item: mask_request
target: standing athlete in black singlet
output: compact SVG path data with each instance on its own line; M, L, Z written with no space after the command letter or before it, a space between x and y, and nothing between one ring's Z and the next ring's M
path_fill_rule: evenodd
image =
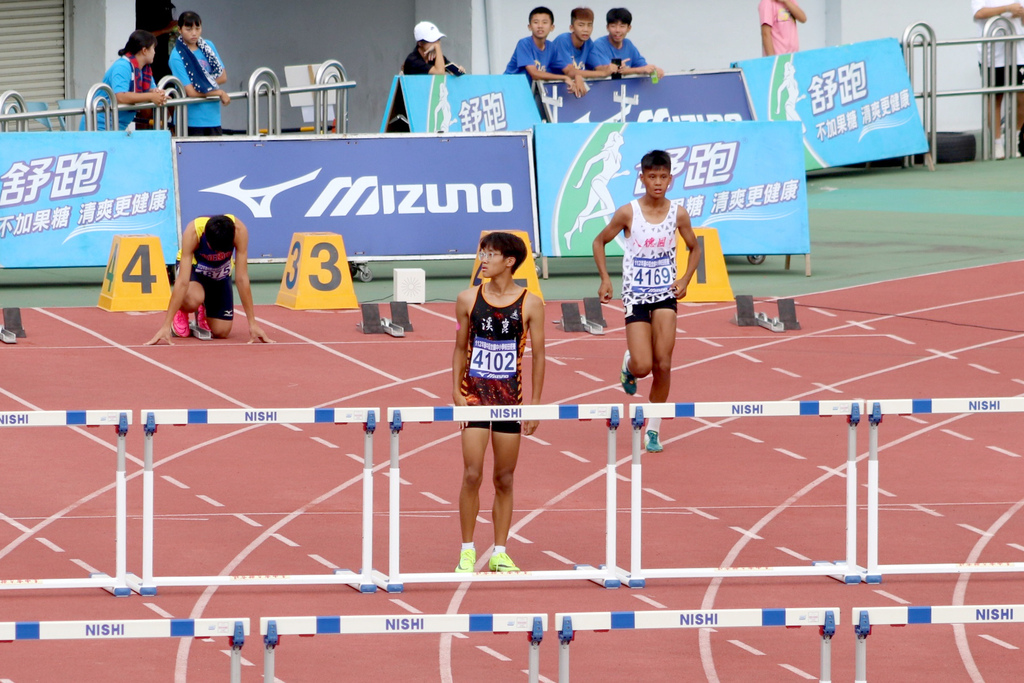
M456 303L457 331L453 362L453 397L455 405L522 405L522 362L528 332L531 342L532 363L531 404L540 404L545 368L543 305L539 298L514 282L512 276L527 256L525 243L517 236L503 232L492 232L484 236L479 245L480 275L490 281L460 293ZM480 505L479 496L485 452L490 437L494 456L493 477L495 496L492 510L495 545L488 564L492 571L507 572L520 571L505 551L513 509L513 477L519 453L521 434L531 435L537 427L537 421L467 422L461 431L464 468L459 502L462 537L462 550L456 572L473 572L477 563L473 536Z

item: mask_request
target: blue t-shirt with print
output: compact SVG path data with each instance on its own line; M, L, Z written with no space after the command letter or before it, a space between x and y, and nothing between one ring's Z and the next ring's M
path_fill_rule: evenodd
M590 69L610 64L613 58L622 59L621 66L629 68L648 65L646 61L638 50L628 38L623 40L623 47L617 49L612 45L608 36L603 36L594 42L589 54L587 64Z
M548 41L544 50L540 50L536 45L532 36L528 36L518 41L513 55L504 72L507 76L526 72L526 65L532 65L541 71L549 71L549 66L556 51Z
M549 48L556 48L550 63L550 72L555 73L564 73L564 69L571 64L578 70L585 70L589 55L593 46L593 41L588 38L581 48L576 48L573 42L571 32L565 32L549 42Z

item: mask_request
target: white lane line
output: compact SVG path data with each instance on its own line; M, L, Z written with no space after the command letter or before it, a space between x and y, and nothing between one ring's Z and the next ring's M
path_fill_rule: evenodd
M252 662L248 660L244 657L240 657L240 662L242 666L256 666ZM221 652L230 657L232 654L232 650L221 650ZM205 642L215 642L211 639Z
M898 342L908 345L916 345L916 343L898 336L890 334L884 336L886 336Z
M935 517L943 517L943 515L934 510L919 504L911 504L910 507Z
M480 645L475 646L483 652L492 656L500 661L505 662L511 661L511 659L500 653L486 646Z
M426 497L442 505L451 505L450 502L430 492L424 491L419 492Z
M197 498L198 498L211 505L217 507L224 507L223 504L207 496L201 494L197 494Z
M17 529L23 533L27 533L31 531L30 528L22 524L16 520L5 515L0 512L0 520L12 526Z
M550 356L547 356L546 359L547 361L560 366L566 366L565 362Z
M784 369L775 367L772 370L793 378L800 378L801 375Z
M591 380L596 382L603 383L604 381L603 379L590 374L576 369L575 373L583 377Z
M532 544L533 541L513 532L509 532L509 538L515 540L519 541L520 543L527 544Z
M1014 379L1010 381L1012 381L1016 383L1023 384L1024 384L1024 380L1020 379Z
M241 513L232 513L235 517L247 524L254 527L262 527L262 524Z
M1002 374L997 371L978 364L970 363L968 365L983 372L995 375Z
M752 532L737 526L731 526L730 528L735 531L739 533L749 537L755 540L762 540L764 538Z
M845 392L835 388L834 386L816 382L812 382L812 384L822 390L837 394L841 394Z
M805 457L792 452L785 449L779 448L775 448L774 450L792 458L802 460L806 460Z
M893 498L897 497L897 495L886 490L879 488L878 489L879 494L888 497ZM868 484L862 484L863 488L868 488Z
M399 481L401 485L411 485L411 482L403 479L399 476ZM387 477L393 476L391 472L387 470L380 472L385 476L389 476ZM358 458L358 462L363 462L363 458Z
M744 359L756 364L762 363L762 361L744 353L739 351L735 351L733 355Z
M65 552L62 548L45 538L41 537L36 537L36 540L54 552L61 553Z
M797 552L785 547L779 547L775 548L778 550L793 557L798 560L808 562L812 559Z
M970 437L949 429L941 429L940 431L956 438L967 441L973 441L974 439Z
M699 337L695 339L706 344L714 347L721 348L723 345L712 340L705 338Z
M563 450L561 453L571 458L584 463L589 463L589 460L570 451Z
M562 563L570 566L576 563L552 551L548 550L544 550L543 553Z
M70 561L75 564L84 569L87 573L92 574L97 574L101 572L87 563L82 560L73 557Z
M905 415L904 418L913 422L924 425L929 424L926 420L916 417L917 416Z
M320 437L311 437L312 440L321 444L331 449L336 449L340 447Z
M763 656L766 654L760 651L753 647L741 641L737 640L729 640L727 641L737 647L757 656Z
M644 488L643 490L648 493L668 502L675 502L675 499L654 489L650 488Z
M423 612L400 599L393 598L389 600L394 604L402 608L411 613L417 614L421 614Z
M146 602L148 603L143 603L145 607L149 608L151 610L161 617L166 619L170 619L174 618L173 615L154 603L150 603Z
M951 354L942 352L935 349L928 348L926 351L934 355L952 360L957 360L957 357Z
M278 533L274 533L270 535L289 547L299 547L299 544L284 536Z
M637 594L632 594L635 598L657 609L666 609L666 606L646 596Z
M733 435L751 442L760 444L765 442L755 437L747 435L743 433L737 432L733 432Z
M888 592L881 590L874 590L875 593L879 595L895 602L899 604L906 605L911 603L908 601Z
M872 327L868 324L850 320L845 321L850 325L867 330L871 331L875 331L876 328Z
M1006 649L1013 650L1018 650L1019 648L1011 644L989 635L985 634L979 634L979 637L987 640Z
M315 561L323 565L332 570L341 568L339 566L317 554L309 554L308 556Z
M987 448L993 451L1012 457L1020 459L1021 455L999 447L993 446L988 446Z
M817 676L810 674L794 666L780 662L779 666L808 680L818 680Z
M361 464L364 464L364 457L358 455L353 453L346 453L345 455L348 457Z
M1008 543L1007 545L1010 547L1021 551L1024 552L1024 546L1014 543Z
M698 508L692 507L688 507L684 509L704 518L711 520L718 520L719 518L709 513L703 511Z
M989 537L993 535L988 532L970 525L962 523L958 523L957 525L967 530L975 533L984 537Z
M482 517L478 515L476 519L478 523L485 524L491 524L491 521Z
M550 446L551 444L535 436L532 435L524 437L540 445L545 446Z
M847 473L836 468L830 468L826 466L822 465L817 465L818 469L820 469L833 475L838 477L845 478Z
M189 486L177 480L172 477L165 475L161 475L161 478L173 485L181 489L185 489L186 490L190 488Z
M431 399L440 400L440 397L422 388L418 387L412 387L413 390Z
M818 308L811 307L807 309L809 310L828 317L837 317L837 314Z

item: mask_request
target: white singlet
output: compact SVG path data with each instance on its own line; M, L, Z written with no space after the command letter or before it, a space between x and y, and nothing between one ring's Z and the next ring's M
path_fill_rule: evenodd
M673 201L664 220L657 224L647 223L637 199L631 202L633 216L629 237L626 241L623 257L622 301L625 306L654 303L675 297L669 289L677 277L676 257L677 203Z

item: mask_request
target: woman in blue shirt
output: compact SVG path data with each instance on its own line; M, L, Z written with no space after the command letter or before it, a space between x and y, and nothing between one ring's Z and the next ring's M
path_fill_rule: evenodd
M112 88L118 105L128 105L149 102L160 105L165 103L166 95L163 90L154 88L151 68L155 55L156 38L151 32L136 29L130 36L124 48L118 52L119 57L108 69L104 75L103 82ZM118 112L118 130L126 130L135 119L136 111L123 111ZM97 130L106 130L105 114L99 113L97 121ZM84 120L81 127L84 129Z

